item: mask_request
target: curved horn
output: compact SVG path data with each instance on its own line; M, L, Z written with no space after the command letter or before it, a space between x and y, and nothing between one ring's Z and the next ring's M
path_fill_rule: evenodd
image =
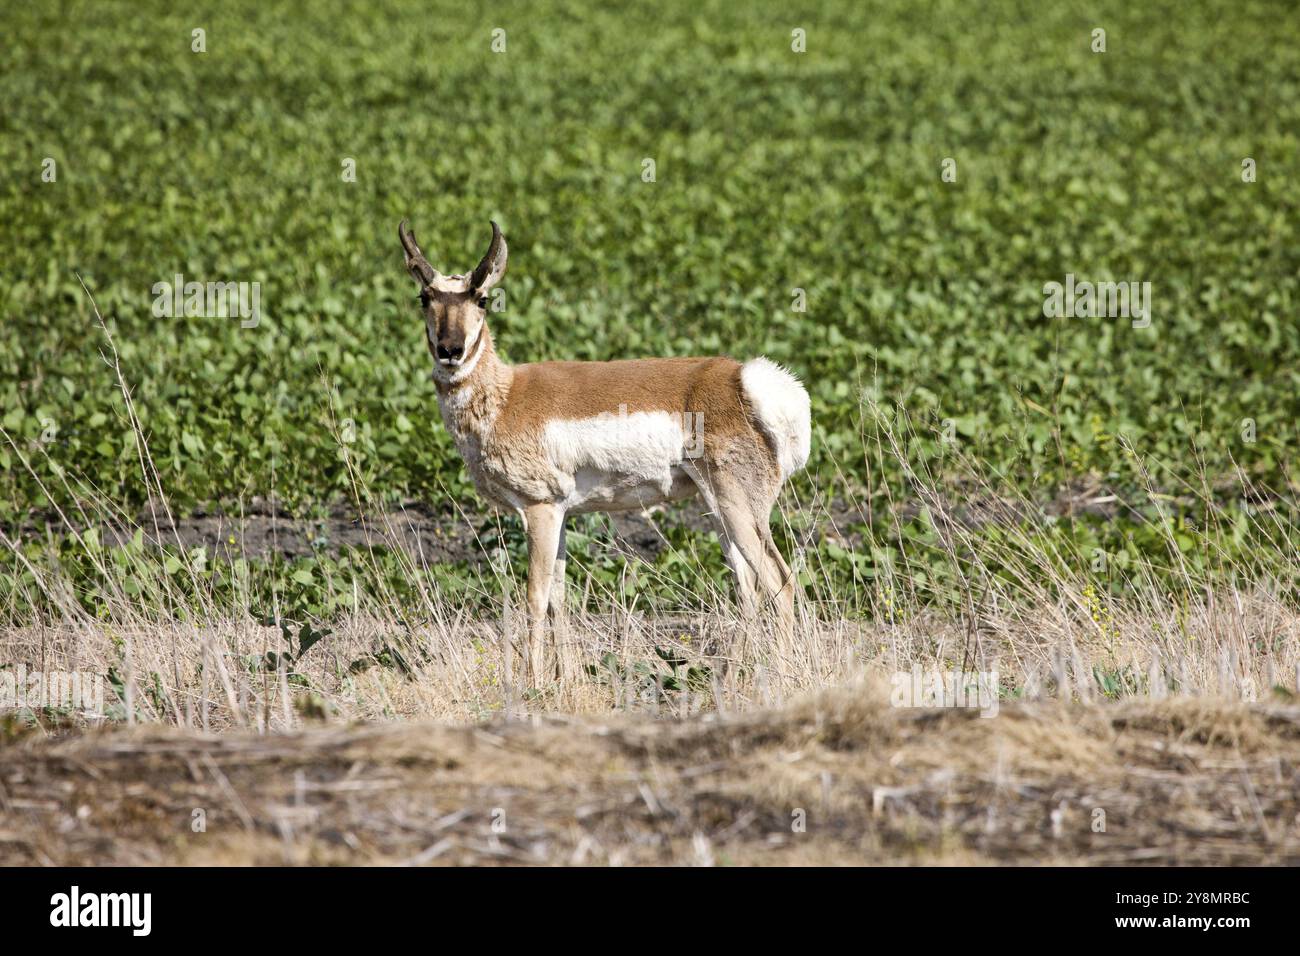
M429 285L440 275L428 262L420 248L413 233L409 227L408 220L404 218L399 225L398 235L405 253L407 269L415 280L423 285Z
M472 274L470 280L470 287L475 290L484 291L497 283L505 274L508 254L506 242L497 224L492 220L491 225L493 233L489 249Z

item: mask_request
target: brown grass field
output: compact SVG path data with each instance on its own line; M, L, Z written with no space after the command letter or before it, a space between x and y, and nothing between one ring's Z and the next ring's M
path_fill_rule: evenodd
M635 714L502 720L461 727L403 722L315 727L283 734L207 733L141 726L64 737L14 736L0 750L0 864L541 864L545 865L968 864L1297 864L1300 859L1300 707L1191 698L1099 704L1028 703L1006 706L994 720L971 711L890 707L884 687L862 684L804 697L780 709L664 720Z

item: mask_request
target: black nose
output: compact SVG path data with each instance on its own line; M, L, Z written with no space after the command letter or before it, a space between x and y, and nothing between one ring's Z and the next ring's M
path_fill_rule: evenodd
M450 347L439 344L436 349L437 353L437 357L441 360L448 360L450 361L459 360L463 355L464 350L463 345L450 346Z

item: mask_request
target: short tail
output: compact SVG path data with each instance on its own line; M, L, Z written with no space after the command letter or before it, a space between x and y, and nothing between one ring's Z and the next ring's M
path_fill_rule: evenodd
M807 391L792 373L764 356L745 362L741 368L741 384L761 426L773 444L782 481L804 466L810 456L811 438L810 400Z

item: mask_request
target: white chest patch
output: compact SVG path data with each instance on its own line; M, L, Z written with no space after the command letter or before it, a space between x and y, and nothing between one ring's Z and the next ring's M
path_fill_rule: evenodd
M473 398L473 391L472 387L458 389L448 395L439 392L438 399L444 422L459 446L467 434L463 422L466 411Z
M470 386L458 389L447 394L439 393L438 400L445 414L457 421L463 415L469 407L475 395L474 387Z
M668 412L619 412L578 419L553 420L546 424L543 434L544 451L552 464L567 480L565 508L582 511L584 507L643 507L680 496L684 476L679 466L688 453L688 435L682 416Z

